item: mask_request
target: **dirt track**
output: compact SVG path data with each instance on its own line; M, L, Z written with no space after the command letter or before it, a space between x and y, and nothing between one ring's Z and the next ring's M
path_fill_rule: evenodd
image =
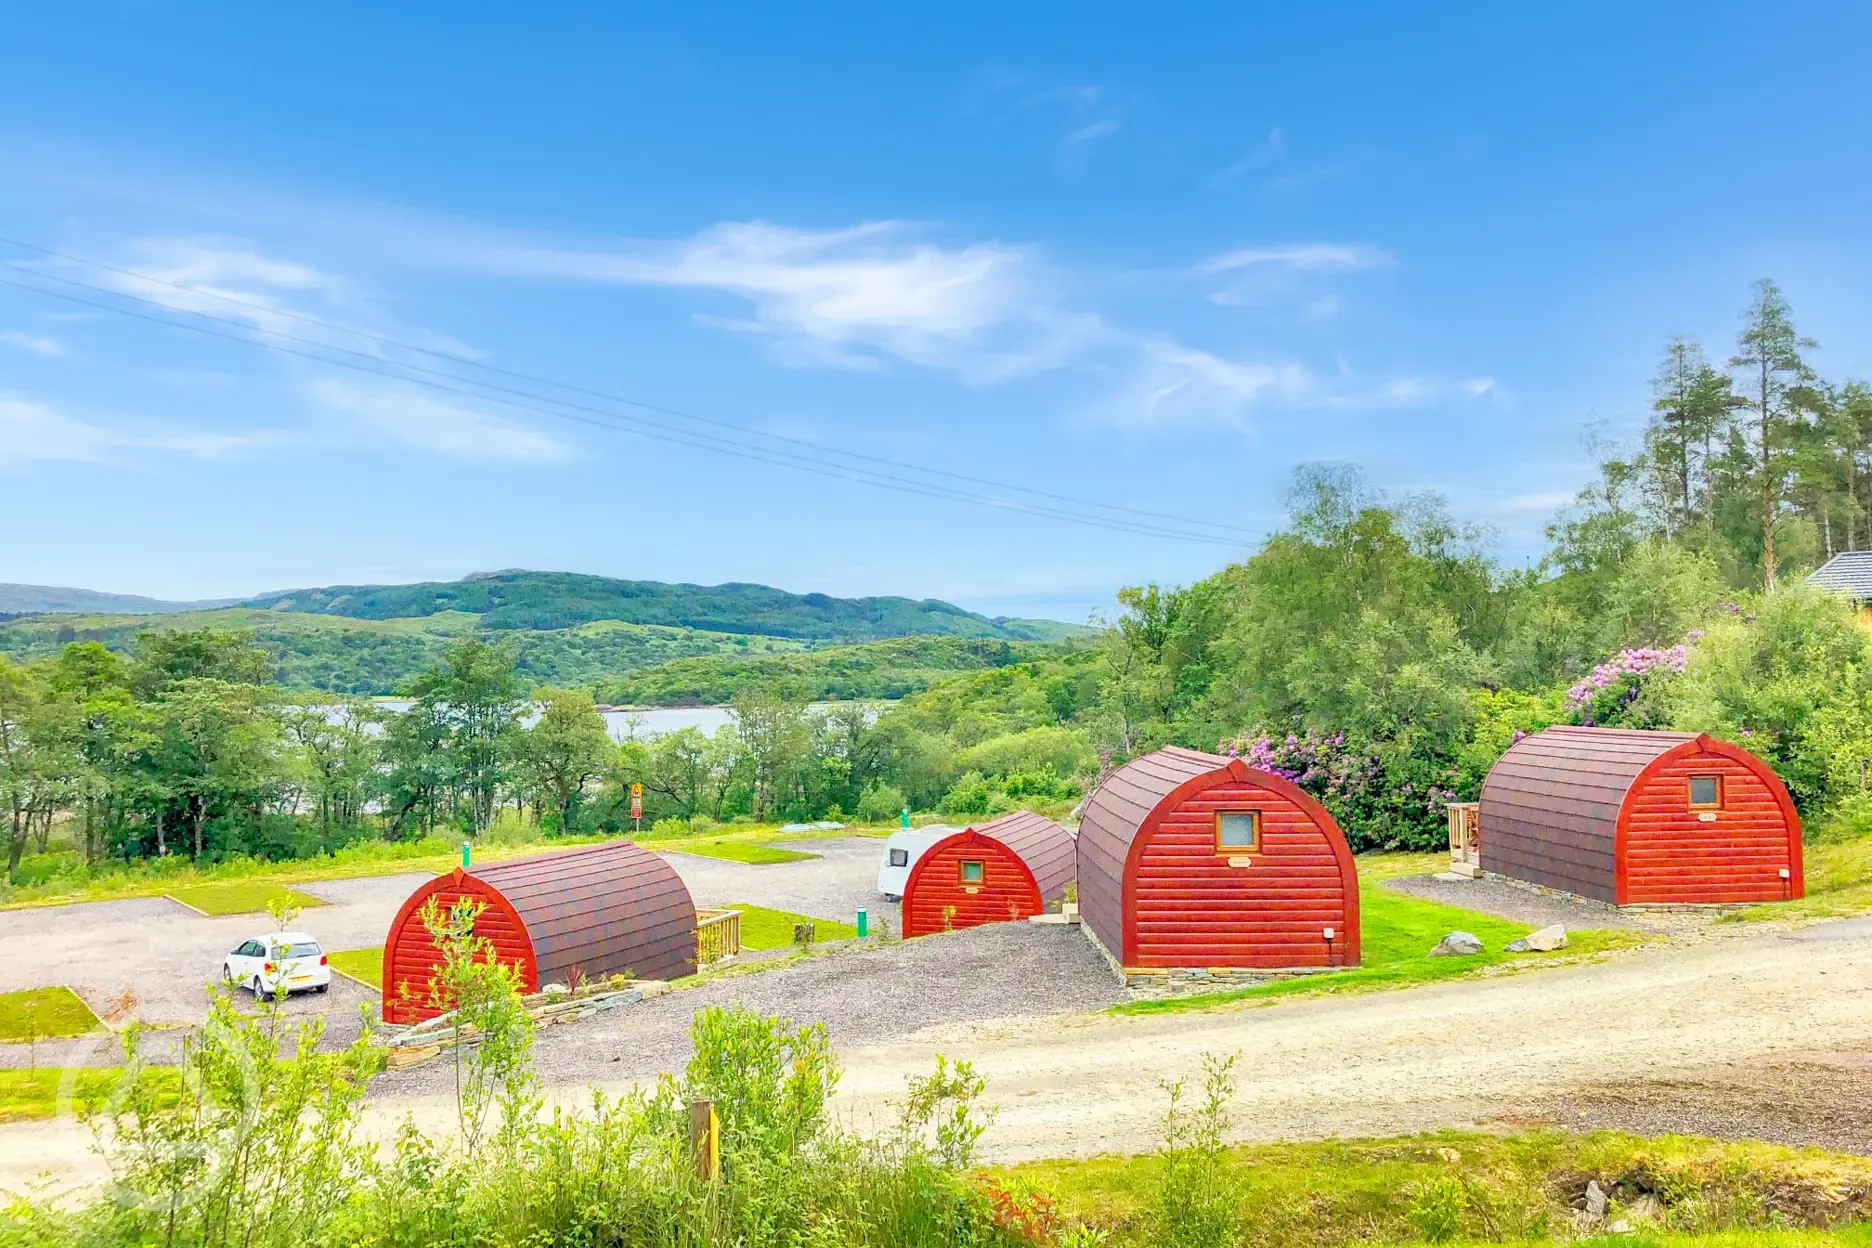
M1001 1160L1150 1148L1163 1102L1160 1081L1190 1072L1204 1052L1241 1052L1236 1134L1246 1140L1389 1134L1446 1126L1534 1120L1799 1137L1811 1107L1776 1092L1826 1076L1825 1098L1865 1104L1872 1077L1872 918L1793 932L1754 932L1654 947L1599 963L1352 997L1291 1000L1260 1008L1125 1017L1079 1015L934 1027L894 1042L847 1050L838 1105L855 1126L875 1121L902 1092L904 1074L926 1070L935 1052L972 1059L985 1074L1000 1116L985 1144ZM48 1165L71 1177L96 1174L82 1126L57 1124L0 1127L0 1188L18 1188ZM435 1097L389 1097L375 1103L368 1120L387 1135L405 1112L437 1128L448 1120L450 1106ZM1872 1124L1846 1114L1807 1138L1872 1152ZM582 1084L555 1089L568 1103L583 1100ZM1749 1107L1754 1116L1721 1116L1730 1101Z

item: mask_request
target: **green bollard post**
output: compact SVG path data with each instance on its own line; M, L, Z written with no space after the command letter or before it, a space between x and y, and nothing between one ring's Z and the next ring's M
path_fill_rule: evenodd
M465 871L471 868L471 841L464 840L461 847L461 861L462 869Z
M856 936L861 939L868 937L868 912L864 909L858 909L856 913Z
M910 808L906 805L902 810L900 820L900 824L901 828L907 829L911 827L910 818Z

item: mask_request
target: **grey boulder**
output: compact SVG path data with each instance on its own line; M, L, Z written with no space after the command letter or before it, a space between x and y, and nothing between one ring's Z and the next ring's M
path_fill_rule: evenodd
M1462 931L1453 931L1445 936L1430 952L1429 957L1473 956L1483 951L1482 942L1473 934Z
M1507 952L1550 952L1567 948L1568 938L1563 926L1556 924L1538 930L1505 946Z

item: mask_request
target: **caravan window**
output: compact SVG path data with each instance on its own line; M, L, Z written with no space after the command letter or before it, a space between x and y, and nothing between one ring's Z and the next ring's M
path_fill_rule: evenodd
M888 858L889 866L893 868L899 868L908 866L908 851L904 848L891 848L888 852Z

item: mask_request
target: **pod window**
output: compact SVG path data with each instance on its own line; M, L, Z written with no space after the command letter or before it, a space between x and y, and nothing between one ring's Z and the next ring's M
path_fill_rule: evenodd
M1259 852L1261 843L1261 812L1257 810L1219 811L1215 817L1215 829L1216 849L1219 854L1246 854Z
M895 868L907 867L908 863L908 850L903 848L893 848L888 851L889 857L889 866Z
M1722 808L1723 780L1720 775L1709 775L1692 775L1688 781L1688 804L1692 810L1714 810Z
M985 875L985 862L981 860L971 860L965 859L960 861L959 868L959 874L960 882L966 885L978 885L983 883Z

